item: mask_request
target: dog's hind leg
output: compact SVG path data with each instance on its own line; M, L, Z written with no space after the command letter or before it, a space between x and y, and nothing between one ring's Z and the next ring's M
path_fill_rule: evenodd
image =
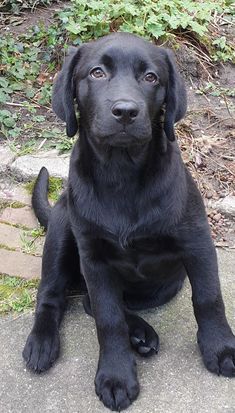
M65 308L65 296L66 288L70 280L70 275L72 268L72 262L75 266L76 256L76 246L69 225L66 213L66 208L59 202L52 211L45 244L42 265L42 277L37 297L37 302L34 325L23 350L23 355L28 367L36 372L41 372L48 369L58 357L60 344L59 335L59 327ZM79 261L76 269L79 273Z
M125 309L125 316L129 331L130 342L133 349L138 352L140 356L144 357L148 357L158 352L159 344L159 338L157 334L153 328L143 319L137 315L132 313ZM89 295L87 294L83 299L83 305L85 310L88 315L93 316L90 304Z
M132 346L135 351L139 353L140 356L144 357L148 357L158 352L159 344L159 339L158 335L152 327L142 318L137 315L132 313L126 310L125 313L126 321L128 325L130 341Z

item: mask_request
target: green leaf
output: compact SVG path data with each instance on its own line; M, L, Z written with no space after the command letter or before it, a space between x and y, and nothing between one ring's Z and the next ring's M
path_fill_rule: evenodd
M3 121L3 123L6 127L11 128L15 125L15 120L12 118L4 118Z
M9 95L4 92L5 91L0 90L0 103L4 103L8 101L10 97L9 96Z
M10 84L12 90L15 91L20 91L25 89L25 85L21 83L17 82L14 82Z
M12 137L12 138L16 138L19 137L22 131L22 128L18 127L14 127L14 129L9 130L8 135Z
M32 120L39 123L45 121L46 117L42 115L36 115L34 116L33 116Z
M9 86L9 82L6 78L2 77L0 77L0 86L3 88L7 88Z
M10 117L12 116L11 112L5 109L1 110L0 111L0 119L4 119L5 118Z
M25 94L27 98L31 98L35 96L36 92L36 90L32 88L28 89L27 88Z
M66 25L66 29L73 34L77 35L78 34L81 32L81 26L80 28L79 24L75 23L74 21L70 21L70 23Z

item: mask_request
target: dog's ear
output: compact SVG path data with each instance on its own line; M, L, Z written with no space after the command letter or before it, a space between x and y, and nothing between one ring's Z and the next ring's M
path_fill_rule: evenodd
M165 103L166 104L165 109L164 130L168 139L171 141L175 140L174 126L175 122L179 121L185 114L187 107L187 102L185 85L183 80L177 71L176 66L173 55L170 51L166 50L166 59L168 67L169 76L166 94Z
M78 129L78 124L76 115L75 110L75 106L74 99L76 95L75 85L73 80L74 70L79 60L80 56L80 48L72 47L68 49L68 53L65 59L62 69L57 76L54 83L52 95L52 107L54 111L60 119L66 122L66 132L69 137L73 137L76 133Z

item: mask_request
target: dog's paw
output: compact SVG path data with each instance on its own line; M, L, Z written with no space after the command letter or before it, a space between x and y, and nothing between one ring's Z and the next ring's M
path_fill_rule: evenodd
M126 409L137 397L139 393L139 386L137 378L135 361L133 365L127 366L126 360L121 360L116 366L111 364L107 366L105 365L104 367L100 366L97 372L95 383L96 394L106 407L114 411L120 411Z
M28 368L32 370L37 373L40 373L50 368L55 361L58 357L60 344L58 330L52 334L37 334L32 331L28 338L26 343L22 354Z
M130 340L131 344L135 351L139 353L140 356L144 357L148 357L154 354L158 353L159 343L159 338L157 334L153 328L149 325L146 322L145 325L140 325L132 330L130 330Z
M217 339L215 336L213 342L199 336L198 338L198 342L202 355L204 363L207 369L212 372L218 375L222 375L228 377L235 377L235 336L231 335L226 338L225 334L225 337Z

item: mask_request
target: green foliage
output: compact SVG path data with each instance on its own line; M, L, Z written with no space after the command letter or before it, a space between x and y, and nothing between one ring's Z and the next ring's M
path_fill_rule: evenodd
M55 141L49 144L49 147L52 148L56 148L59 152L61 154L65 153L71 150L76 140L76 137L72 138L68 138L64 133L63 135L60 131L60 134L58 134Z
M92 38L97 38L110 32L115 30L131 32L145 37L149 39L171 39L178 35L182 36L191 34L203 43L206 37L209 36L209 43L213 51L215 59L226 60L230 59L235 48L226 43L226 39L221 38L216 40L212 40L209 30L210 24L213 20L215 13L225 13L232 14L233 9L231 2L222 0L208 0L204 1L184 0L145 0L144 2L139 0L129 0L125 1L121 0L102 0L85 2L82 0L72 0L70 5L64 10L59 13L62 24L69 33L71 38L77 43L90 40Z
M61 138L57 144L56 142L56 147L59 151L59 153L63 153L67 152L71 150L76 139L77 138L68 138L65 136Z
M27 135L28 140L43 137L42 132L45 127L43 124L46 118L39 120L42 115L38 115L38 108L41 107L47 109L51 106L50 102L53 76L58 59L61 60L61 51L65 41L65 31L57 19L55 24L47 28L41 23L29 28L26 33L13 36L8 33L0 37L0 104L8 104L12 108L12 112L18 113L17 118L23 112L23 121L17 122L16 117L4 116L4 123L0 117L0 131L5 138L13 140ZM21 154L24 152L29 153L28 148L24 148ZM39 118L32 117L31 114L37 114ZM24 117L28 111L28 118Z
M18 116L17 114L13 112L13 113L6 109L2 109L1 111L0 109L0 131L4 136L8 136L10 132L14 130L13 128L15 127Z
M60 195L62 188L62 180L61 178L51 177L49 179L49 186L48 195L49 199L50 199L55 202L56 201L57 201Z
M212 14L215 10L220 12L223 1L209 1L203 2L203 8L201 2L189 0L177 0L173 1L165 0L157 0L159 1L147 0L144 2L137 0L117 0L114 2L111 0L104 0L84 2L83 0L72 0L72 4L68 9L67 13L63 10L60 15L68 31L74 35L81 36L81 40L88 40L92 37L98 37L109 32L111 27L124 31L132 32L148 38L153 37L158 38L168 33L177 29L185 29L193 31L200 36L204 35L207 30L208 23L211 19Z
M9 35L0 38L0 60L1 72L4 76L0 76L0 103L3 103L10 99L11 94L17 91L26 91L26 97L30 98L34 96L36 91L33 88L34 83L37 83L37 79L41 71L42 64L48 64L46 55L41 56L42 54L41 45L37 35L31 30L29 34L18 38L17 41ZM50 93L51 84L44 84L40 89L41 99L48 101L48 93ZM52 70L55 67L51 67Z
M235 54L234 45L229 44L226 37L225 36L221 36L223 37L218 38L213 41L212 40L212 45L214 48L214 52L212 52L212 57L213 57L215 61L221 61L226 62L230 60L231 60L235 61Z
M28 229L24 229L21 235L21 249L24 253L33 255L36 254L37 246L35 242L37 239L45 235L45 231L43 227L39 225L39 226L33 229L34 230Z
M10 277L6 275L0 275L0 314L10 313L11 311L16 312L21 312L25 310L33 307L35 302L37 289L39 281L37 280L32 280L28 281L17 277Z
M0 110L0 123L9 128L10 128L15 126L15 120L17 117L17 115L16 114L12 114L10 111L3 109L4 110Z
M50 104L52 88L52 85L47 83L42 87L40 92L40 96L38 100L38 101L41 105L45 105Z
M36 151L37 143L36 141L32 139L23 143L22 145L15 145L15 143L13 142L9 144L10 149L18 155L16 156L21 156L30 154ZM15 128L12 130L14 131L17 129ZM20 130L21 132L21 129Z
M1 52L0 57L1 70L5 76L5 81L0 77L0 86L6 90L10 94L14 91L23 89L22 85L18 85L20 81L29 80L34 80L39 73L40 64L39 61L39 54L40 50L36 44L25 38L23 42L15 40L12 36L6 35L5 37L1 36L0 41L0 48Z
M4 106L0 113L0 135L8 139L12 146L19 155L32 152L39 147L38 138L47 139L44 148L50 143L62 152L72 149L73 141L65 137L60 130L50 123L50 130L47 123L48 109L51 105L50 101L53 75L60 67L67 45L72 43L76 45L118 30L132 32L158 43L167 42L175 47L185 39L188 43L200 50L200 43L206 49L214 61L235 61L234 42L224 35L215 37L212 24L221 14L226 21L232 21L234 13L233 2L229 0L144 0L91 0L87 3L83 0L72 0L60 11L54 14L53 23L46 28L41 22L28 29L25 33L13 36L6 32L0 38L0 104ZM50 4L51 0L4 0L2 6L12 11L17 11L29 7L33 8L41 4ZM19 138L25 140L26 135L28 143L19 146Z
M209 82L205 85L205 86L198 89L196 93L199 94L209 94L213 96L224 96L235 97L235 88L226 88L213 84L215 83Z
M48 195L49 199L55 202L56 201L57 201L60 195L62 188L63 184L62 183L62 179L60 178L53 177L49 177L49 186ZM32 194L36 179L33 180L25 184L25 187L27 191L31 194Z

